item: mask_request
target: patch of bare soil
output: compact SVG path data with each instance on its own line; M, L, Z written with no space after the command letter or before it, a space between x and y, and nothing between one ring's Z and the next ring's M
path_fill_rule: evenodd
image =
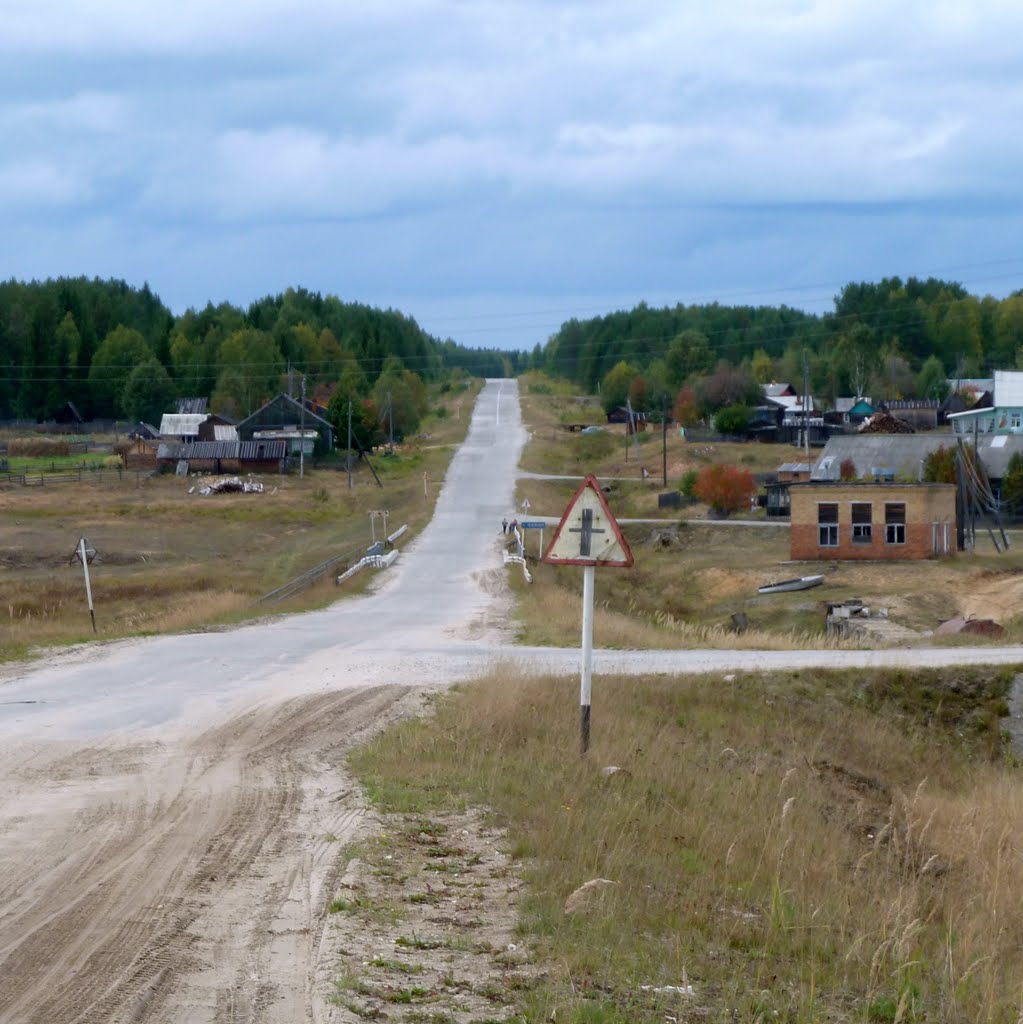
M385 938L368 927L345 931L327 909L340 891L345 849L372 838L381 828L344 766L350 746L397 718L422 711L423 695L403 686L338 691L259 708L177 744L140 742L138 737L90 746L40 741L0 753L0 1021L94 1024L346 1021L344 1006L329 1001L343 962L367 965L387 945L395 962L418 954L398 949L394 927ZM479 939L480 952L464 963L451 961L452 977L474 990L463 999L486 1002L490 977L499 988L506 969L501 962L515 884L483 822L469 818L433 828L451 852L441 859L424 852L424 863L445 864L435 883L416 882L425 899L400 901L407 915L399 930L411 938L445 934L442 918ZM371 898L378 881L361 878L349 863L346 878Z
M384 829L357 851L339 882L325 936L340 954L340 966L332 965L324 986L333 985L333 1011L324 1019L341 1024L376 1018L412 1022L500 1021L513 1013L518 993L534 984L538 975L523 946L513 940L519 883L513 866L500 847L500 834L476 811L427 817L392 816L383 822Z
M711 600L720 600L735 596L743 597L755 594L758 587L769 581L762 571L754 570L732 570L713 568L699 570L700 590Z
M993 572L973 581L968 590L962 591L957 596L961 615L965 618L992 619L1002 625L1018 615L1023 607L1023 573L1001 573Z

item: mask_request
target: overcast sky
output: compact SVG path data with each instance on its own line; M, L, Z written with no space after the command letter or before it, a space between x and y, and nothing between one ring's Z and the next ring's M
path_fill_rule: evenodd
M526 347L545 340L564 321L648 302L784 303L820 313L847 281L934 274L1000 297L1023 286L1023 5L1016 0L830 0L821 3L688 0L486 2L482 0L174 0L0 0L0 278L28 279L81 274L148 284L176 312L225 300L240 305L295 285L408 313L433 334L471 345Z

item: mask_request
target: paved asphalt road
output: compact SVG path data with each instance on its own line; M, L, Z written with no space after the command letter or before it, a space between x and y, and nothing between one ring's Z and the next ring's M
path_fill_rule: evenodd
M86 739L142 729L161 737L195 728L229 712L288 697L369 683L439 684L479 675L496 663L518 663L534 671L578 672L578 650L529 648L513 646L501 632L507 602L499 546L500 518L514 515L513 493L518 457L524 440L515 381L489 380L477 402L467 439L456 453L445 480L433 520L369 596L339 602L331 608L223 632L182 635L99 645L87 653L58 656L0 684L0 742L31 742L32 738ZM594 672L675 673L783 668L846 667L888 664L929 666L970 663L1023 664L1023 647L953 648L864 651L646 651L596 651Z

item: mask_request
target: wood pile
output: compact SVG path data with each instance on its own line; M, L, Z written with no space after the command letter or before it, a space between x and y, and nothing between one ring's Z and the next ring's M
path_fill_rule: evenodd
M886 412L879 412L867 419L859 433L870 434L911 434L917 431L907 422Z

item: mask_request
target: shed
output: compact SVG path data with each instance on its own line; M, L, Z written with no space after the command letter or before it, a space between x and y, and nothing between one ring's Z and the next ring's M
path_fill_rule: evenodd
M238 441L237 428L233 422L224 417L217 414L209 414L199 426L197 440L202 441Z
M646 431L648 417L646 413L628 409L624 406L620 406L607 414L607 423L612 424L626 424L629 433Z
M157 466L157 452L159 444L157 440L145 437L137 433L131 440L127 448L123 451L122 456L126 469L140 471L155 470Z
M285 471L287 462L287 449L284 441L205 441L188 443L164 442L158 446L157 459L160 468L169 469L185 462L189 472L281 473Z

